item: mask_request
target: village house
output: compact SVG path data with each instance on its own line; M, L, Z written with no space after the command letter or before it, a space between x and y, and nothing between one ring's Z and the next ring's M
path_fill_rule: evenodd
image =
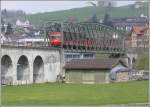
M125 31L130 32L133 26L147 26L148 24L148 17L143 15L142 13L141 16L135 17L131 17L117 18L112 18L111 20L113 27L119 30L121 30Z
M5 36L2 32L1 34L1 39L0 39L2 44L6 42L11 42L11 38L7 36Z
M126 44L128 48L132 48L141 50L142 49L148 49L149 45L148 32L148 27L146 26L133 26L126 41Z
M74 59L68 62L67 62L64 68L65 68L65 77L66 83L80 83L91 84L98 83L96 84L103 83L107 83L111 82L110 73L111 70L115 71L115 73L120 73L117 76L118 79L115 80L120 81L125 81L129 80L128 71L129 73L129 71L125 63L122 61L118 59ZM123 69L125 70L122 70Z
M18 19L16 22L16 26L29 27L30 27L30 23L29 20L27 20L24 22L23 22Z

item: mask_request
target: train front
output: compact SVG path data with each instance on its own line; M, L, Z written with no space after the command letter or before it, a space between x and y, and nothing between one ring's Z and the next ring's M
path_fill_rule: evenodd
M62 38L61 40L62 36L61 38L62 34L61 32L52 31L54 32L49 32L50 37L49 40L49 41L51 45L52 46L56 47L60 47L62 42Z

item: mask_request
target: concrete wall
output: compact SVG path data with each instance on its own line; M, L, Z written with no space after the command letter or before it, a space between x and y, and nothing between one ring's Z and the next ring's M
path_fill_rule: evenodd
M56 49L52 49L34 48L30 48L20 47L18 48L16 47L2 46L2 51L1 49L2 54L1 55L1 59L7 55L11 59L12 63L11 68L10 66L9 70L6 75L12 78L12 81L7 81L7 84L11 83L12 84L24 84L28 83L29 84L33 83L33 69L35 73L36 71L38 76L38 71L42 79L38 79L37 81L34 81L39 83L48 82L55 82L57 78L57 76L60 72L61 71L60 60L60 51ZM24 79L18 80L17 79L17 69L19 70L21 66L19 65L21 65L19 61L20 60L22 60L21 63L26 62L26 66L27 65L22 72L25 72L22 74L25 74L30 77ZM2 69L1 68L2 72L6 72L7 71ZM40 63L42 61L42 65L40 67ZM20 56L24 56L25 57L24 59ZM36 58L41 60L35 60ZM4 68L3 66L5 65L2 65L3 69ZM41 61L39 62L35 62L37 61ZM10 62L9 60L8 64ZM4 80L3 80L1 81L6 81ZM35 65L37 66L32 66ZM23 69L22 67L21 69ZM24 60L26 61L23 61ZM38 67L40 68L37 68Z

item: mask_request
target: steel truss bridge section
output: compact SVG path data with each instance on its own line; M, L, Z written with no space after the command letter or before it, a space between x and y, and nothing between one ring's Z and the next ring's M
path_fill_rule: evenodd
M62 32L62 37L61 35L62 40L61 49L62 47L65 51L74 52L93 52L110 53L125 53L126 49L125 48L125 41L126 37L124 33L111 27L98 23L82 22L76 23L51 21L51 22L46 23L44 28L45 30L45 41L49 47L50 46L52 45L47 41L51 38L48 32L54 32L52 31Z

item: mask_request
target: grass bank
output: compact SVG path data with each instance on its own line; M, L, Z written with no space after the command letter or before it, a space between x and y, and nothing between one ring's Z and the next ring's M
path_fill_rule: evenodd
M92 84L94 85L86 84L62 84L54 83L36 84L25 86L26 85L18 86L6 86L2 87L2 105L83 105L91 105L95 106L99 105L116 104L120 104L141 103L147 103L148 101L148 81L131 81L129 82L120 83L104 84Z

